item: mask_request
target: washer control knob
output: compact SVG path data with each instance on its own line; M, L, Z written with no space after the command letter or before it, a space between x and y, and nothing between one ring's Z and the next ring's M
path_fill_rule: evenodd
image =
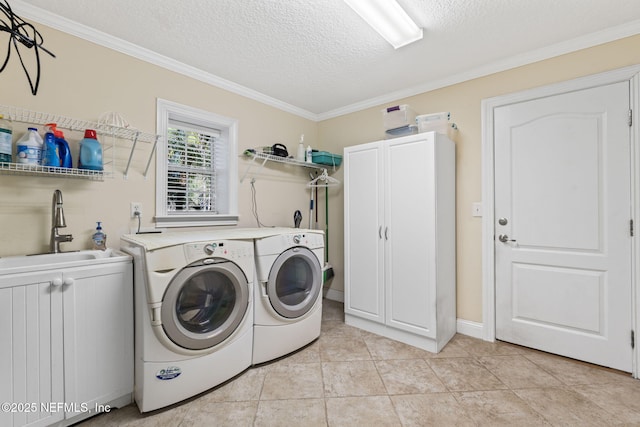
M215 244L208 244L204 246L204 251L207 255L211 255L214 253L216 246Z
M302 238L302 236L300 235L294 235L293 238L294 243L299 244L301 242Z

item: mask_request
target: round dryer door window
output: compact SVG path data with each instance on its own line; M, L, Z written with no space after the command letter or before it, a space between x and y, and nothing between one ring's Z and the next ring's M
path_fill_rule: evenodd
M318 259L311 250L301 247L297 247L286 250L278 256L271 268L267 285L267 295L272 306L277 313L286 318L298 318L309 312L316 302L322 287L322 271Z
M249 287L245 276L240 268L232 262L221 262L212 264L199 264L186 267L173 278L166 290L161 307L161 315L163 327L168 337L179 346L188 349L199 350L213 347L221 343L237 329L246 314L249 303Z

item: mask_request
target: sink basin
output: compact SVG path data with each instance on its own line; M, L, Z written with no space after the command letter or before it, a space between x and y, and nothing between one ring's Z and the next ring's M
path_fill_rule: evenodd
M0 274L7 273L13 273L19 271L32 271L73 266L92 265L96 263L110 262L127 258L129 256L113 249L108 249L104 251L96 250L87 250L72 252L64 252L53 254L45 254L21 256L13 256L0 258Z

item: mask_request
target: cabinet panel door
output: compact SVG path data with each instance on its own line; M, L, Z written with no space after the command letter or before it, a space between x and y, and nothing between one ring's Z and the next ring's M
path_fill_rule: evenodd
M49 404L55 404L64 402L63 365L62 296L60 287L52 286L52 278L60 278L60 273L37 273L31 274L0 276L0 364L3 368L3 379L0 383L0 401L20 405L29 404L26 408L18 405L10 411L0 411L0 426L46 426L63 419L64 413L55 405L45 406Z
M86 403L92 411L96 404L110 401L133 391L133 304L132 263L119 263L105 266L76 268L64 272L64 301L65 385L67 402ZM79 414L71 412L66 415L70 417Z
M345 148L344 180L345 202L344 210L345 222L345 312L347 313L378 322L384 322L384 295L383 246L382 242L384 218L383 201L382 145L373 143Z
M434 133L427 133L420 136L389 141L386 145L385 156L385 265L386 287L386 323L391 326L425 336L435 337L436 314L435 309L435 251L434 247L435 235L434 231L435 217L435 194Z

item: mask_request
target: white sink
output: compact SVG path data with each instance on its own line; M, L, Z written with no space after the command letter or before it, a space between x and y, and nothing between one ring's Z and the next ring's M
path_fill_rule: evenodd
M89 265L120 260L128 257L128 255L109 249L104 251L98 250L85 250L81 251L21 256L12 256L0 258L0 274L5 274L26 271L31 271L61 268L63 267Z

